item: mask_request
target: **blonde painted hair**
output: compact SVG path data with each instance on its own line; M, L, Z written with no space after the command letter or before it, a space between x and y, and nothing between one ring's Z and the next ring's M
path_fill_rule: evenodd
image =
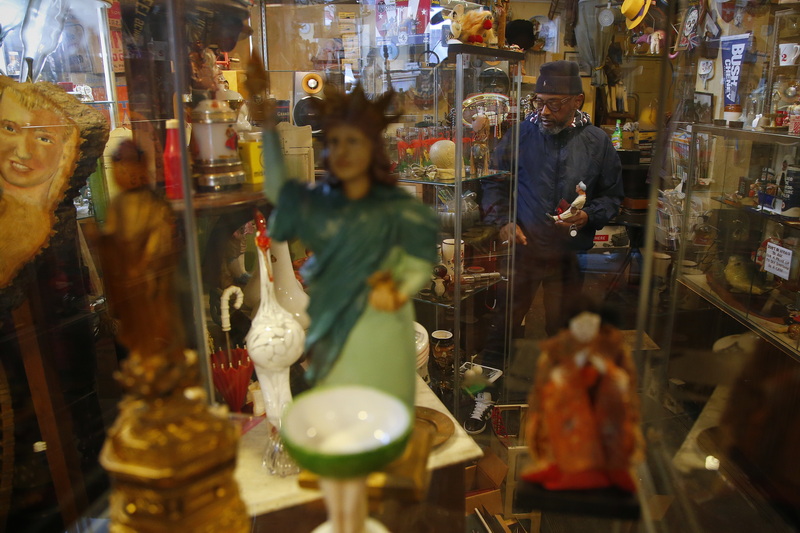
M18 83L8 78L0 77L0 101L8 94L13 95L27 111L39 111L44 110L55 114L60 120L60 124L55 124L60 130L64 145L56 170L51 178L47 194L46 207L48 211L52 212L64 194L69 185L70 180L80 156L80 129L73 119L36 84L32 83Z

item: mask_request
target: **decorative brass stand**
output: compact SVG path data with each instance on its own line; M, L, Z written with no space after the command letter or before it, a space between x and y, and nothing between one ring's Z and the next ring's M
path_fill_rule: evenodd
M178 532L245 532L250 530L250 520L233 476L236 459L238 432L230 421L210 411L204 402L199 384L196 353L184 349L183 333L174 299L173 281L179 248L174 239L175 221L169 205L147 188L126 190L118 196L109 211L105 230L99 241L112 313L121 323L119 339L131 350L117 377L128 393L120 405L120 413L108 436L100 457L101 463L110 474L113 484L110 506L111 533Z

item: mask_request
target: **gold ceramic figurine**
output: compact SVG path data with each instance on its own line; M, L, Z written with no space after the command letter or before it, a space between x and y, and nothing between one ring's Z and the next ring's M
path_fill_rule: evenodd
M179 249L173 231L175 220L168 204L149 189L143 187L124 191L117 197L109 210L104 233L99 240L112 312L121 323L119 339L131 350L117 377L128 392L120 405L120 413L107 438L99 460L112 477L113 491L110 498L111 532L244 532L250 529L249 518L233 476L236 459L238 432L228 420L211 412L199 394L192 394L199 384L195 352L186 350L173 287ZM121 152L136 155L134 149Z

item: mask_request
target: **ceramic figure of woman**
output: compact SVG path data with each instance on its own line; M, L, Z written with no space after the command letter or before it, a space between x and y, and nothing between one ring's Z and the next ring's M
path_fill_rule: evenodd
M326 179L312 186L286 179L277 134L272 128L265 129L265 192L276 205L269 226L271 236L279 240L298 238L314 253L301 270L307 285L310 299L307 311L311 321L307 333L306 348L310 361L306 376L311 385L368 385L398 397L412 409L415 392L415 370L414 313L409 297L430 281L431 268L436 259L437 221L432 210L396 186L384 148L382 130L397 117L385 115L394 94L386 94L374 101L368 101L360 85L348 96L326 86L325 99L317 101L324 131Z

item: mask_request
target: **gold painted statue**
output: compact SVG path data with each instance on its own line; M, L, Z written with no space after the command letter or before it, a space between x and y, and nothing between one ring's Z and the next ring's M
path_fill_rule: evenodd
M173 287L179 247L174 236L175 219L169 205L149 189L142 187L123 191L110 207L100 246L112 312L120 321L120 339L131 351L118 376L127 393L120 406L120 413L106 440L100 459L113 479L113 490L110 501L112 524L110 530L115 533L144 532L244 532L250 529L249 518L233 476L237 450L238 431L227 419L211 412L199 394L191 394L198 386L196 355L185 348ZM124 159L137 156L136 150L121 150L119 164L137 164Z

